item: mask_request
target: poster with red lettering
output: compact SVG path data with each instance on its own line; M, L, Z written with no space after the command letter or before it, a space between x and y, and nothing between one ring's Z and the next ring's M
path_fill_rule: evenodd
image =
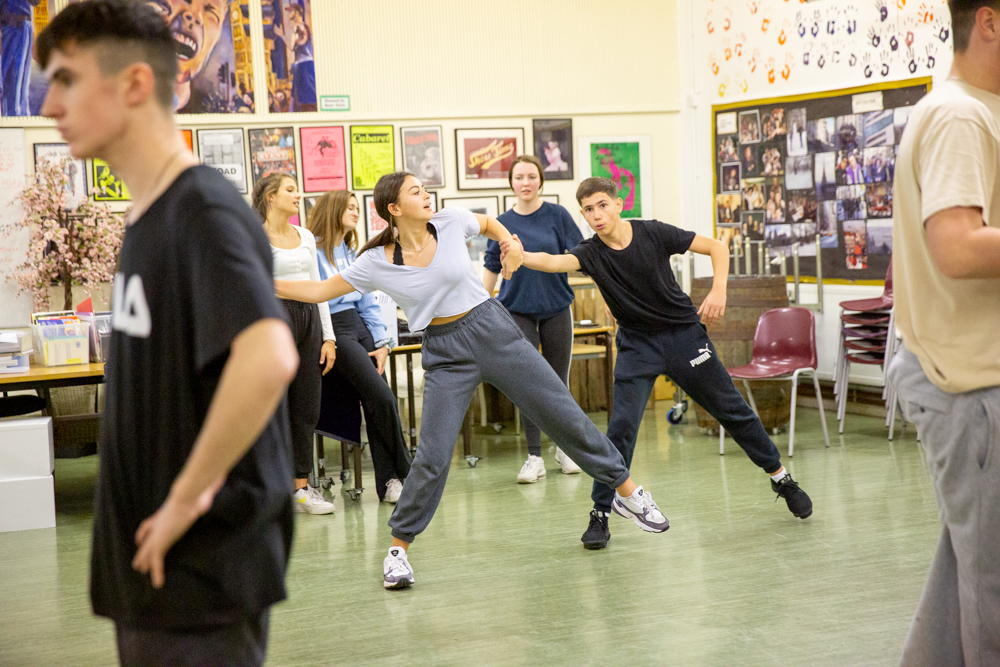
M322 192L347 189L347 174L344 141L344 127L303 127L300 131L300 143L302 155L303 183L305 192Z
M493 128L489 129L456 129L456 148L458 168L459 190L482 189L499 189L509 187L507 176L514 159L524 153L524 128Z

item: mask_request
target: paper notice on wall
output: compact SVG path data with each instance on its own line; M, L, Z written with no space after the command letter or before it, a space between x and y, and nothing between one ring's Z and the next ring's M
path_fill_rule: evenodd
M25 185L26 177L25 136L23 128L2 128L0 132L0 229L22 221L23 211L18 198ZM25 260L30 236L29 230L23 228L11 235L0 237L0 326L23 326L27 324L32 307L32 297L26 293L18 295L15 283L9 277L12 271Z
M730 113L721 113L716 116L717 127L716 130L717 134L731 134L737 132L737 115L735 111Z
M882 91L875 91L871 92L858 94L852 96L852 113L857 114L883 110L883 95Z

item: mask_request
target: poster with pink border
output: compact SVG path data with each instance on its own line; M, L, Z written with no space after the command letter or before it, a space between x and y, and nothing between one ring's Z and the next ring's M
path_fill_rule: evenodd
M334 127L303 127L300 131L300 144L302 156L303 182L305 192L325 192L331 190L342 190L347 188L347 174L343 126Z

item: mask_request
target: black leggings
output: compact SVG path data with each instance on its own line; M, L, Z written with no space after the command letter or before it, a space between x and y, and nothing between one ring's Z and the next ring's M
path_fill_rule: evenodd
M317 305L282 299L289 321L300 359L297 374L287 389L289 420L293 452L294 474L296 479L308 478L313 469L313 434L319 419L322 388L322 368L319 364L322 342L322 333Z
M568 387L569 372L572 358L573 334L573 321L571 308L567 308L546 319L540 319L536 316L511 312L511 316L529 342L537 349L540 344L542 356ZM540 438L541 430L522 413L521 419L527 442L530 455L541 456Z
M411 459L402 431L396 400L383 375L378 374L375 360L367 354L376 349L370 332L355 307L330 315L337 338L337 356L333 371L341 374L357 391L363 408L376 482L376 489L379 499L384 498L388 481L395 478L402 481L409 474Z

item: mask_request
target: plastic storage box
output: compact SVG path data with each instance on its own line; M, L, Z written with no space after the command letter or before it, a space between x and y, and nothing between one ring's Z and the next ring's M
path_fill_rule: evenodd
M103 363L107 361L109 345L112 329L112 313L108 311L92 313L79 313L81 320L90 324L89 336L90 344L90 361Z

